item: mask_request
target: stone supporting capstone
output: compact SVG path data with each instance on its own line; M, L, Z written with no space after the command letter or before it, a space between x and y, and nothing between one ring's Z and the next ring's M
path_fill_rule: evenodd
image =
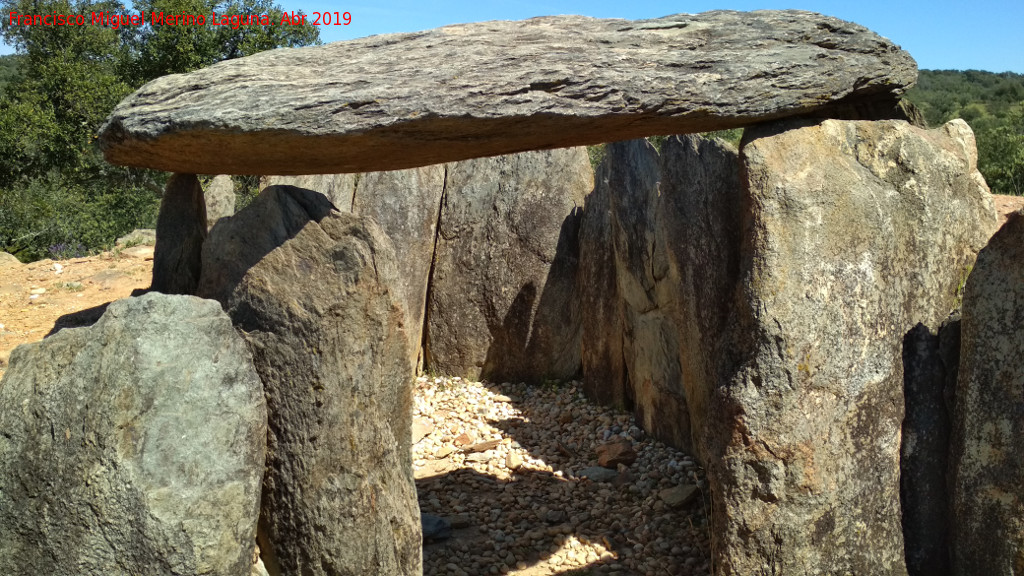
M207 234L206 205L202 188L198 179L194 174L173 174L168 180L160 206L156 229L156 243L154 249L153 278L150 290L167 294L194 294L199 281L202 247Z

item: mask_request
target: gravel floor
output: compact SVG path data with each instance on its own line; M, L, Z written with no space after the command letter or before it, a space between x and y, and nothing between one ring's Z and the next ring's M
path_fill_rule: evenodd
M426 543L424 550L424 575L460 575L511 574L527 576L554 574L600 574L681 576L709 574L709 546L704 473L690 456L645 436L629 415L592 405L583 399L578 382L530 387L512 384L493 385L457 379L421 377L417 382L414 433L414 464L421 511L447 519L454 529L451 537ZM610 469L598 467L597 447L627 440L637 455L634 463Z

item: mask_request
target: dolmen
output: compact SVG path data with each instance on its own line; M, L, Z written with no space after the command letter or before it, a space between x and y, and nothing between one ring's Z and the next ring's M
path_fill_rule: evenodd
M895 44L854 23L803 11L714 12L632 21L567 16L468 24L297 49L279 49L152 81L120 103L100 131L100 144L109 162L172 172L158 223L153 290L135 306L113 305L97 326L38 346L60 347L60 370L45 369L42 348L15 354L0 395L0 521L0 565L5 573L162 574L154 557L197 574L246 574L256 540L260 565L273 575L412 575L421 573L420 522L410 461L411 387L417 365L477 378L536 382L581 376L588 396L632 411L647 431L697 455L709 473L715 575L1007 573L1024 551L1019 529L1024 489L1009 453L1018 430L1020 362L991 368L1021 352L1019 280L1010 277L1022 227L1018 216L988 245L997 221L969 127L959 120L931 130L915 124L899 98L916 80L916 62ZM100 465L149 470L144 447L193 441L177 427L124 423L115 415L94 424L87 394L123 397L126 411L166 402L155 392L129 394L110 376L94 392L67 385L68 375L97 371L80 357L108 354L115 344L165 371L195 376L192 386L224 388L200 414L233 414L210 430L220 442L203 444L235 474L207 474L179 445L180 465L138 472L103 475ZM176 521L163 506L190 490L229 495L247 514L221 542L175 540L154 518ZM273 175L252 205L210 227L197 174ZM171 357L150 359L147 343L119 344L120 323L163 311L206 332L183 340ZM89 518L104 492L81 477L115 486L138 503L104 524ZM116 556L142 512L152 517L145 554ZM188 534L207 534L226 519L200 514L188 520ZM745 127L740 147L694 133ZM36 444L63 460L49 473L28 456ZM963 348L951 343L950 312L963 307ZM225 346L248 367L190 368L220 359ZM242 449L218 431L230 424L253 436ZM92 523L27 521L54 511ZM84 525L103 527L106 539L80 537ZM934 518L961 519L955 531L934 528ZM593 165L584 146L609 142ZM253 373L262 385L265 404L252 398ZM978 542L993 540L993 556L977 556ZM29 490L25 470L47 481ZM219 334L229 319L239 338ZM65 405L62 420L44 415ZM140 368L124 378L151 377Z

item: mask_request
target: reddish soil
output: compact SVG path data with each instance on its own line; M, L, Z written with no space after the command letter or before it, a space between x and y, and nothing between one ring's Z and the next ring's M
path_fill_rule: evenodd
M99 310L94 314L84 313L75 318L74 313L82 312L131 295L132 290L149 287L153 253L153 246L137 246L122 250L86 257L60 261L44 260L27 264L0 264L0 377L6 368L10 352L20 344L41 340L58 325L62 327L88 323L98 315ZM44 289L44 293L33 296L32 292Z
M993 196L997 212L1000 214L1000 226L1005 223L1009 214L1018 210L1024 208L1024 196L1016 196L994 195Z

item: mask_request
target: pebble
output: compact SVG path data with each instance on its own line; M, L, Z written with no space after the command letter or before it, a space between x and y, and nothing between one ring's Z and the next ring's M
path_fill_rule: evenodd
M449 539L431 541L424 546L424 574L428 576L454 574L558 574L583 569L592 574L681 574L699 576L710 574L710 547L707 514L695 485L704 483L704 472L691 456L644 435L630 415L590 404L582 395L582 385L577 382L531 387L521 384L491 384L444 377L418 378L414 403L415 418L429 420L434 426L413 448L413 459L422 514L445 519L456 530ZM597 448L609 441L630 447L635 455L616 462L613 470L599 466ZM693 489L688 505L668 503L672 496Z

